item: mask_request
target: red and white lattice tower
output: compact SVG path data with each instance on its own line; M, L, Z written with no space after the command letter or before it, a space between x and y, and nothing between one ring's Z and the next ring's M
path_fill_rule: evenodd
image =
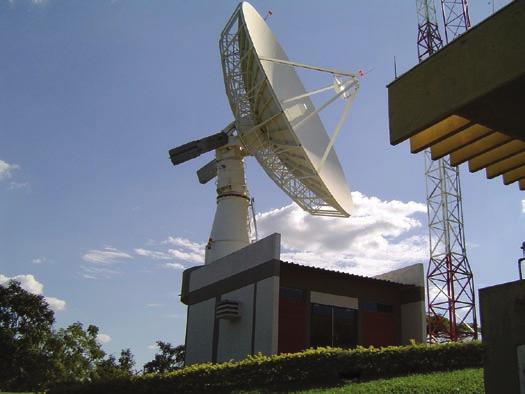
M427 338L429 342L455 341L468 338L477 339L477 323L473 275L467 258L463 222L463 215L459 169L451 165L447 157L435 161L431 159L430 150L425 150L425 167L429 229L430 258L427 271L428 333ZM420 62L439 50L443 45L437 21L434 0L416 0L418 17L418 54ZM447 43L468 29L470 25L466 0L441 0L441 4L446 41Z

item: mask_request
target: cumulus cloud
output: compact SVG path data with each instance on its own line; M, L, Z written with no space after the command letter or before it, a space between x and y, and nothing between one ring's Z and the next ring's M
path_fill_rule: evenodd
M48 304L52 310L56 311L60 311L64 310L66 306L66 302L63 300L53 297L45 297L45 299Z
M108 335L103 333L99 333L98 335L97 333L97 338L96 338L98 342L102 344L106 344L110 342L113 339Z
M385 201L355 191L352 195L354 201L355 211L351 218L338 218L313 216L304 211L294 203L281 208L258 214L257 219L260 234L264 236L277 232L282 234L282 252L281 259L305 265L309 265L362 275L376 275L412 263L425 261L428 251L426 232L414 233L414 231L422 227L421 221L415 216L426 212L426 205L417 202Z
M106 247L101 250L91 250L82 256L82 259L87 262L97 264L112 264L124 259L132 259L133 257L127 253L111 247Z
M6 179L11 178L14 171L19 169L20 167L17 165L8 163L2 160L0 160L0 181Z
M25 290L33 294L38 295L43 295L43 291L44 287L42 283L37 280L32 274L23 274L17 275L10 277L0 274L0 285L4 284L11 280L14 280L20 282L20 286ZM45 296L44 298L47 303L52 310L56 312L64 310L66 307L66 301L53 297Z
M43 293L43 284L38 281L33 275L29 274L16 275L12 277L8 277L4 275L0 274L0 285L12 280L18 281L23 289L33 294L40 295Z
M257 222L260 236L263 237L275 232L282 233L282 260L334 270L369 276L380 274L400 267L418 262L425 262L428 257L428 234L421 221L426 215L426 205L419 202L387 201L355 191L352 195L356 207L351 218L341 218L312 216L293 203L283 207L257 214ZM134 248L135 255L163 262L162 267L177 270L183 270L190 264L203 264L205 244L192 241L181 237L172 236L159 243L151 242L147 248Z

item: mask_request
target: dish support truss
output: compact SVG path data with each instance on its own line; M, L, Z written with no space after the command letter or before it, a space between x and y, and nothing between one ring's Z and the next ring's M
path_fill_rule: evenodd
M250 37L241 14L241 5L239 5L221 34L219 43L226 90L234 116L239 139L250 154L254 156L271 179L294 201L303 209L313 215L339 217L349 217L347 213L338 208L338 203L324 186L315 181L325 162L341 129L359 87L359 75L328 68L318 67L280 59L264 58L258 59L250 40L245 40L244 44L251 47L241 48L241 36ZM268 132L262 133L258 131L278 122L285 122L290 126L282 107L272 115L261 116L262 111L254 112L252 103L260 102L264 89L271 89L266 76L250 88L246 86L247 75L243 75L242 62L260 62L261 60L284 64L293 67L298 67L333 74L334 82L329 85L296 97L289 98L280 104L334 89L337 93L319 108L305 117L300 123L306 121L308 117L316 115L341 96L347 102L319 165L315 167L302 151L299 141L293 143L276 140ZM299 163L286 159L286 154L297 155L304 155L304 159ZM263 108L272 103L266 102L261 104ZM301 124L295 124L296 129ZM262 64L258 68L262 70Z

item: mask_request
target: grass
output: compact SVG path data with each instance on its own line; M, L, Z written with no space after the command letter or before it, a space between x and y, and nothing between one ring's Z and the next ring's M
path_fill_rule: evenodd
M464 393L484 393L483 372L483 368L478 369L468 369L445 372L439 372L376 380L362 383L348 383L344 385L327 389L317 389L301 391L301 393L315 394L342 393L356 394L367 393Z

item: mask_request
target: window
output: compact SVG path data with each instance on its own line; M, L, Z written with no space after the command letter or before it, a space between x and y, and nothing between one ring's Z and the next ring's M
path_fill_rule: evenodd
M361 310L366 311L375 312L392 313L393 311L393 306L391 305L361 301L359 306Z
M305 295L305 291L303 289L299 289L282 287L280 289L280 298L284 299L301 301L306 299Z
M348 348L356 346L357 342L357 310L313 303L311 307L311 338L310 345L314 347L331 346Z

